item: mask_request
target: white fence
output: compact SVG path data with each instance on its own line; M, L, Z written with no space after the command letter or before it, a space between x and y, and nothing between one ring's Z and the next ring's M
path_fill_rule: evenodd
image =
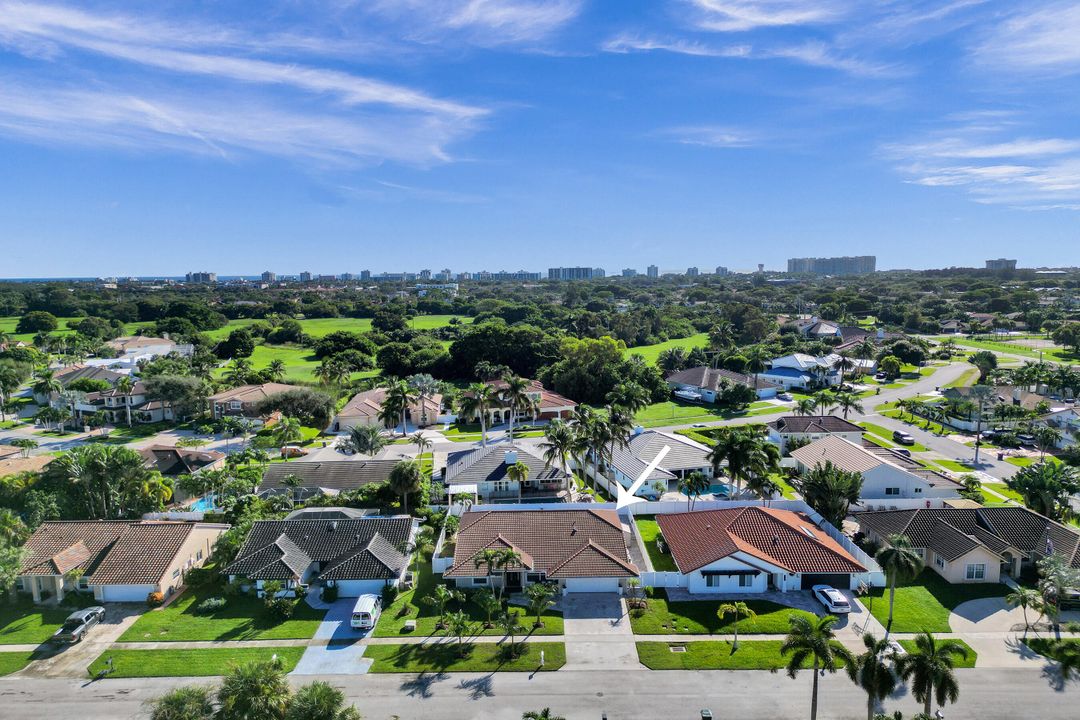
M184 521L202 521L206 513L199 511L167 511L165 512L158 512L146 513L142 515L142 520L161 520Z
M680 573L676 572L665 572L645 571L640 573L640 580L643 587L677 588L686 586L686 577Z
M860 499L859 503L851 505L851 512L856 513L874 511L919 509L928 508L938 509L946 506L943 498L912 498L904 499L881 498L877 499Z

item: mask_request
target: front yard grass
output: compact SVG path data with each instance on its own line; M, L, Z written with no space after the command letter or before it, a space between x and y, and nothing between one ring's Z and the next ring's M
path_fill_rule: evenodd
M932 462L950 471L958 473L968 473L974 471L975 467L969 464L947 459L934 459Z
M885 440L891 444L893 443L893 431L882 426L867 422L862 422L858 424L871 434ZM902 446L913 452L928 452L928 448L917 442L915 444Z
M657 537L661 534L654 516L636 516L635 523L645 547L654 570L658 572L677 572L678 569L671 554L661 552L657 546Z
M968 654L967 658L957 657L954 658L954 667L959 669L975 667L978 655L966 642L955 638L948 639L959 644L967 650ZM917 646L914 639L899 640L900 645L909 653L913 653L917 651Z
M302 600L298 603L291 619L276 624L267 615L262 600L253 596L240 596L228 598L225 608L211 614L196 614L195 607L204 599L222 594L219 588L190 591L167 607L146 612L119 638L119 642L177 641L307 639L313 636L325 612L313 609Z
M364 656L374 661L370 668L369 673L473 672L515 671L519 672L556 671L566 663L565 645L560 642L530 642L517 644L519 654L511 658L508 653L508 646L500 643L465 643L460 649L456 642L432 644L370 645L365 652ZM540 667L540 651L544 652L544 667Z
M224 675L238 664L269 661L275 654L281 662L285 672L292 672L305 651L305 647L247 647L239 648L162 649L146 650L124 649L109 649L102 653L87 669L90 676L94 677L107 667L106 661L111 658L113 662L113 671L106 677L113 678L212 676Z
M635 634L644 635L684 634L695 635L733 634L734 619L729 614L722 622L717 615L717 610L724 600L701 600L670 602L662 592L653 592L648 601L648 606L637 617L631 612L631 626ZM758 616L753 619L742 618L739 622L740 634L786 634L790 629L790 618L798 616L813 618L812 613L763 600L743 600Z
M1009 587L1000 583L950 584L930 568L925 570L912 582L897 587L892 631L898 633L909 633L927 631L934 633L950 632L949 617L952 610L962 603L971 600L990 597L1002 597L1009 593ZM870 597L873 597L872 612L875 618L885 626L888 619L888 588L873 588ZM870 605L869 596L862 601L864 605Z
M739 641L738 649L733 649L730 641L698 641L682 643L647 641L636 643L639 661L651 670L771 670L785 668L788 660L780 651L783 641L779 640ZM672 646L685 648L684 652L671 652Z
M991 504L1002 504L1003 501L988 491L993 491L1002 496L1018 503L1024 505L1023 499L1021 495L1015 491L1010 489L1006 485L999 483L985 483L980 487L980 491L983 496L986 503Z
M12 652L0 652L0 676L7 675L18 671L24 668L33 658L33 652Z
M421 600L432 593L435 586L441 582L441 577L432 572L430 560L425 560L420 564L416 574L416 584L413 590L400 593L393 603L384 609L373 634L374 637L426 636L443 636L443 630L436 630L437 618L435 608ZM510 608L521 612L520 622L528 630L522 634L541 635L563 635L563 618L561 613L549 610L542 615L543 626L533 629L534 617L526 607L511 604ZM464 610L474 624L473 635L503 636L503 632L497 625L491 628L483 628L486 617L479 607L468 598L463 603L451 603L448 607L449 612ZM405 630L405 623L410 620L416 621L415 631Z
M1073 638L1057 640L1052 638L1040 638L1029 638L1023 641L1031 650L1052 660L1060 661L1065 644L1075 644L1080 643L1080 639Z
M39 607L26 600L21 600L13 605L6 602L0 602L0 645L13 644L37 644L48 640L73 610L73 608L48 606Z

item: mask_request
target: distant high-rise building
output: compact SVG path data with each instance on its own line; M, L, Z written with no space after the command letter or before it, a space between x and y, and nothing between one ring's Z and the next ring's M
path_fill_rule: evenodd
M276 273L268 270L261 273L261 280L268 283L275 282L277 278Z
M339 275L340 280L345 281L352 281L354 278L354 274L350 272L346 272Z
M659 278L659 269L657 265L649 265L647 268L647 277L652 278Z
M1012 259L999 258L999 259L985 261L985 269L993 271L1016 271L1017 261L1018 260Z
M429 269L422 269L419 274L419 279L423 281L429 281L432 277L432 271Z
M593 278L602 278L606 277L606 271L602 268L593 268Z
M596 274L597 270L593 268L585 267L559 267L548 269L548 280L560 280L564 281L571 280L586 280L604 276Z
M624 268L621 273L622 277L632 278L637 276L638 274L637 270L632 268Z
M333 281L337 280L337 276L332 274L321 274L318 276L318 280L323 281Z
M818 258L793 258L788 260L787 273L796 273L822 275L850 275L872 273L876 271L876 256L846 256L844 257Z
M436 279L442 282L449 282L452 278L452 274L450 268L444 268L435 275Z
M686 272L686 275L690 277L696 277L700 275L700 270L696 267L689 267Z
M360 277L361 281L371 281L371 270L361 270Z
M302 282L310 282L312 279L312 273L308 271L302 271L299 275L299 280Z
M717 266L714 273L718 276L727 276L731 274L728 268L724 266Z
M192 283L209 284L217 282L217 274L212 272L200 271L195 272L188 272L186 275L186 283Z

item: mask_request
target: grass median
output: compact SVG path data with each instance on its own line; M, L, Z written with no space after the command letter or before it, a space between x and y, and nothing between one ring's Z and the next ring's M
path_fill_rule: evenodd
M365 657L373 660L369 673L473 672L485 672L506 671L517 672L556 671L566 663L565 645L560 642L530 642L517 644L515 652L511 655L508 644L498 643L465 643L460 646L454 641L433 644L370 645L365 652ZM544 652L544 667L540 667L540 652Z

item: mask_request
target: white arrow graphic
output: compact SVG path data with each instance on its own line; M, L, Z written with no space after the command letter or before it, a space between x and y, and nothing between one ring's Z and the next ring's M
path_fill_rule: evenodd
M636 496L636 492L642 487L648 477L658 466L671 449L669 445L664 445L660 450L655 457L641 474L634 482L628 490L624 489L621 483L616 483L617 495L617 509L621 509L635 503L644 502L646 499Z

